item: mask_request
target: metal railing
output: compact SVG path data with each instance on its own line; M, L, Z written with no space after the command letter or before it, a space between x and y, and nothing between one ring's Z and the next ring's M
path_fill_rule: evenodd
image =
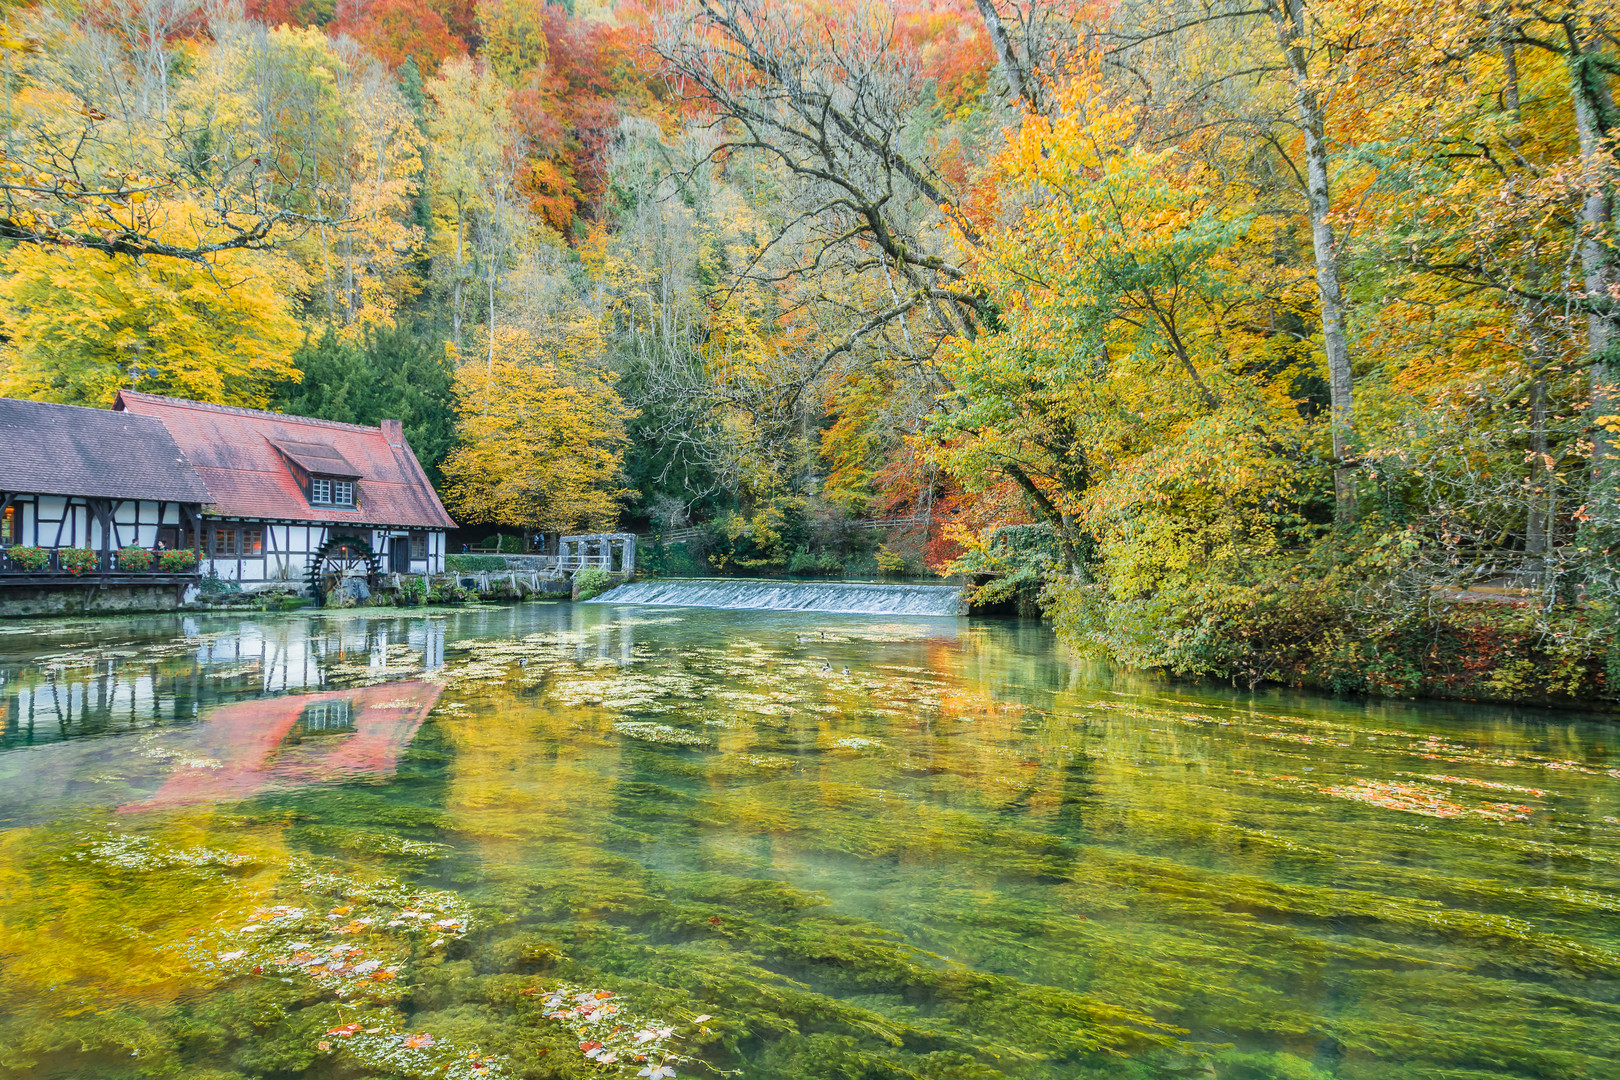
M584 555L556 556L556 569L561 572L577 571L589 568L613 569L613 558L611 553L596 555Z

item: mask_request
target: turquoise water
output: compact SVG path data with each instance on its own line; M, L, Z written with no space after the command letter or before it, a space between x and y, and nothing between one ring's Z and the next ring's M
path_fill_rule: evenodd
M1155 681L1076 663L1033 623L542 604L493 609L9 624L0 638L0 1077L684 1076L837 1077L1602 1078L1620 1076L1620 764L1612 721L1563 713L1249 694Z

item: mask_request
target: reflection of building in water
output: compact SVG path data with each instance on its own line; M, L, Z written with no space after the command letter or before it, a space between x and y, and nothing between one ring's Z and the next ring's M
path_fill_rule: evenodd
M593 609L574 604L572 611L571 626L577 642L575 649L576 658L581 661L592 659L611 660L622 666L629 666L633 660L635 640L635 620L622 618L605 619L593 616ZM594 636L594 649L591 641Z
M443 692L439 685L417 681L379 684L363 688L240 702L213 710L194 728L160 744L176 763L166 784L149 799L120 808L126 811L246 798L262 792L392 775L424 718Z
M317 701L305 706L298 719L297 727L305 733L325 733L354 730L354 712L352 703L346 699L339 698Z
M196 711L201 681L195 668L181 672L123 670L111 661L73 668L48 669L31 678L15 675L0 680L0 748L49 742L165 721L191 720Z
M362 663L376 674L409 674L398 659L400 643L420 654L423 667L430 671L443 667L447 627L442 619L400 620L353 619L340 622L299 619L243 621L227 632L202 633L194 619L181 620L185 636L171 644L116 655L57 656L23 666L0 666L0 749L192 720L209 705L258 695L320 690L329 685L327 671L333 663Z
M407 644L412 650L421 652L423 670L428 671L437 670L443 666L446 634L445 623L437 619L429 619L412 625L407 634Z

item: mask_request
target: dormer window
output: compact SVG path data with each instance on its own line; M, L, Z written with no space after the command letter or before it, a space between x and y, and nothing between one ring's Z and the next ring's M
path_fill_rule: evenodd
M347 480L340 480L322 477L313 477L310 482L310 500L311 504L351 508L355 505L354 494L354 482Z

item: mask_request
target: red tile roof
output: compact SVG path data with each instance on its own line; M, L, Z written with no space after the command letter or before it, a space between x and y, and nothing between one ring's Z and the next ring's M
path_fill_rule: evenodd
M113 409L157 418L164 424L213 497L207 511L218 516L318 522L348 522L367 525L455 528L396 423L379 428L169 398L122 390ZM358 477L356 510L312 506L279 449L301 443L320 445L320 457L350 465ZM318 467L313 471L341 475Z

